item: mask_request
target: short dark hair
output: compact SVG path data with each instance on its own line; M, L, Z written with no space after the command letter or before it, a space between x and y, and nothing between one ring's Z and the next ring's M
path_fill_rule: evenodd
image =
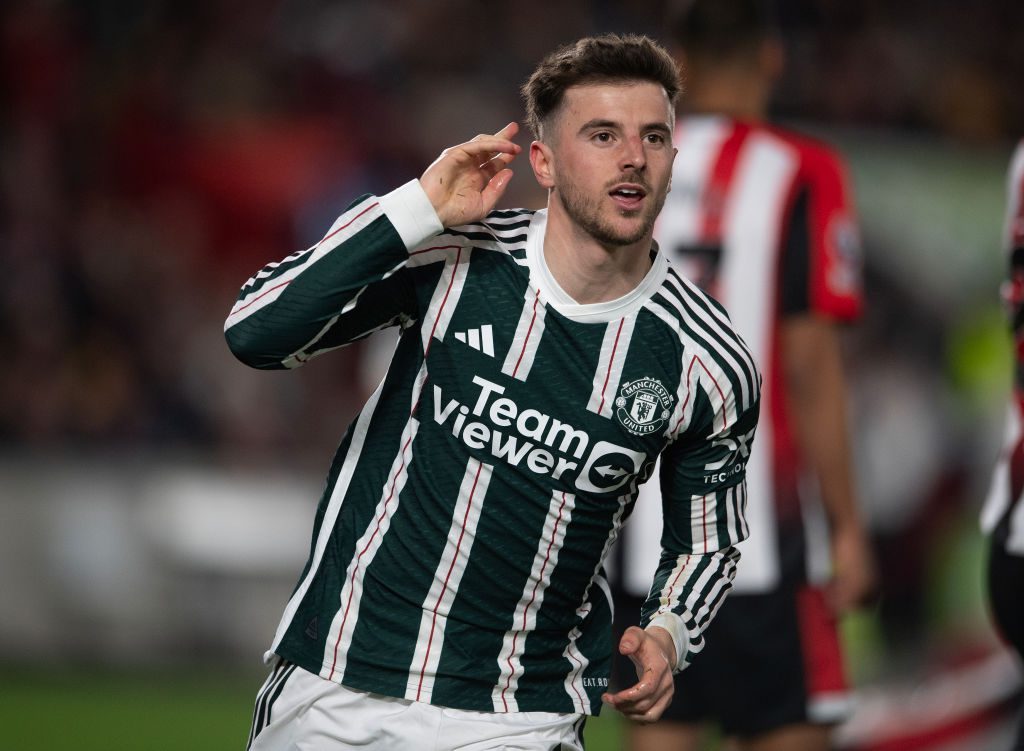
M669 5L666 22L666 26L673 41L681 47L689 58L728 60L751 52L764 40L779 33L768 0L676 0Z
M561 105L566 89L583 84L639 80L657 83L663 87L673 110L681 88L679 69L671 55L659 44L648 37L634 34L626 35L607 34L582 39L561 47L542 60L521 90L525 102L527 122L535 137L541 139L542 123Z

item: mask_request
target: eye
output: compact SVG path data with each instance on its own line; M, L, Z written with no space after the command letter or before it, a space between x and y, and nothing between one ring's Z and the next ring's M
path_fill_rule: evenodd
M663 133L657 132L653 132L646 135L645 139L649 144L659 145L663 144L667 141Z
M606 131L599 131L592 136L593 140L594 140L600 143L609 143L612 141L613 137L611 133Z

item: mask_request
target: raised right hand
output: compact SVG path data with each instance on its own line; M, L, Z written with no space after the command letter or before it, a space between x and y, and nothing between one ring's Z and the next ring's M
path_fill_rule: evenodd
M518 125L513 121L493 135L482 134L465 143L446 149L426 170L420 178L420 182L445 228L471 223L484 218L500 198L513 174L506 166L521 152L521 147L510 140L518 131Z

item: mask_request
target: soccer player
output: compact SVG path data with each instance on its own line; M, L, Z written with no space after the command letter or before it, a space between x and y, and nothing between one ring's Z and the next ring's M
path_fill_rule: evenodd
M1008 414L1006 449L996 469L991 490L982 514L982 528L989 537L987 584L992 616L1001 633L1018 654L1024 656L1024 508L1021 498L1024 493L1024 139L1019 144L1012 159L1008 179L1008 198L1005 243L1009 256L1009 280L1003 285L1003 297L1007 307L1014 336L1015 374L1012 402ZM1020 722L1013 751L1024 751L1024 706Z
M446 749L463 748L580 749L583 721L605 702L640 722L655 720L671 699L672 679L704 646L702 633L729 589L739 555L733 546L746 535L744 468L757 420L761 377L723 310L677 274L653 244L651 233L669 186L678 68L665 50L643 36L585 38L547 56L523 87L531 129L530 166L549 198L546 211L492 210L512 176L517 124L448 149L419 177L385 196L360 198L343 212L319 244L266 267L246 283L225 324L229 346L244 363L261 368L290 368L390 324L403 332L386 376L343 437L316 514L310 555L266 656L273 669L256 702L252 749ZM625 633L616 647L636 664L637 679L621 691L608 692L611 652L611 602L602 562L659 455L666 508L664 547L639 626Z
M872 586L873 571L867 538L854 497L844 407L846 397L837 332L839 322L855 318L861 307L859 246L851 197L840 158L827 146L765 122L770 95L782 65L781 46L757 0L695 0L672 24L671 31L683 54L691 114L679 119L673 139L678 150L670 193L654 237L680 270L722 302L764 372L765 409L747 470L749 539L742 544L744 562L733 592L708 632L708 647L676 681L676 699L659 724L628 727L631 748L644 751L695 749L712 721L743 750L820 751L829 748L831 727L848 715L850 700L837 633L836 615L859 602ZM622 575L616 582L623 601L615 613L627 622L641 591L637 585L657 565L649 557L649 541L661 535L655 486L645 486L621 548ZM818 534L831 544L831 578L810 574L802 508L820 495L829 529Z

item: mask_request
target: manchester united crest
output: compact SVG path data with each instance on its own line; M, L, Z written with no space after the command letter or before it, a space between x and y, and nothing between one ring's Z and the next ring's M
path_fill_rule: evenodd
M658 380L648 377L644 377L631 382L624 382L621 386L619 395L615 401L617 419L631 434L644 436L661 429L671 413L673 397Z

